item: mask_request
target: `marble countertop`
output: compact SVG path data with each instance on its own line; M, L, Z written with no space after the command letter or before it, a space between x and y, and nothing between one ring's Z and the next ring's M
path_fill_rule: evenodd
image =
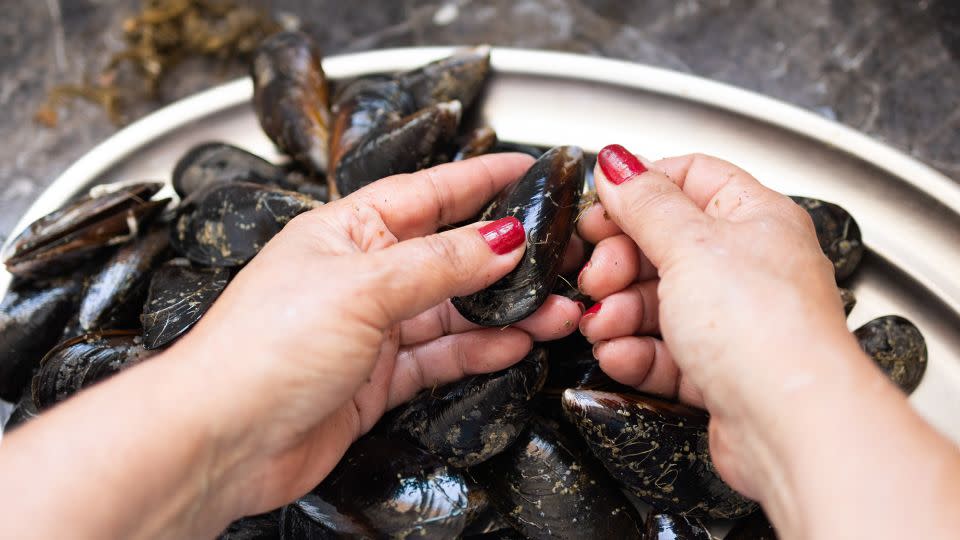
M908 153L960 181L960 4L953 0L808 0L651 0L641 3L612 0L351 0L262 0L258 3L281 17L296 20L317 39L325 55L398 46L474 43L568 51L631 60L691 73L747 88L803 107L853 127ZM5 4L6 16L0 19L0 223L2 241L30 203L71 163L117 129L96 106L80 103L61 111L59 127L52 129L35 124L33 116L51 85L77 81L98 72L112 52L122 49L121 21L136 10L139 0L40 0ZM139 104L130 111L131 120L174 100L245 73L245 66L197 62L182 64L162 86L158 102Z

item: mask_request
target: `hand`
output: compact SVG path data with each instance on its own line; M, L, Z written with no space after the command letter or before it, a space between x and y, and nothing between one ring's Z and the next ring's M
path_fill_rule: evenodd
M413 397L418 391L472 374L503 369L521 359L532 348L532 340L556 339L574 331L581 315L579 306L564 297L552 296L536 314L512 327L482 329L460 317L447 298L475 292L499 279L515 266L523 254L523 232L514 230L516 243L498 255L477 231L481 223L433 235L439 226L469 219L510 182L521 176L532 160L522 155L493 155L384 180L292 220L237 277L194 330L165 355L187 357L221 374L222 401L227 405L217 418L229 419L217 436L221 457L217 462L242 500L238 507L246 513L270 510L301 495L321 481L356 438L370 429L385 411Z

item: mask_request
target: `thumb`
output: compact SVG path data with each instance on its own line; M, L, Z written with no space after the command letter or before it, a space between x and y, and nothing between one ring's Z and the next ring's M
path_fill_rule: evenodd
M598 153L595 181L598 194L603 207L614 222L635 241L643 252L656 267L660 268L672 249L683 243L683 239L700 233L707 220L706 215L682 189L678 184L648 162L642 161L620 145L609 145Z
M380 297L378 301L392 324L412 317L440 303L450 297L470 294L489 286L512 270L519 262L524 252L526 237L522 224L517 218L510 216L491 222L481 222L445 232L404 241L386 249L370 254L370 262L380 280L377 290Z

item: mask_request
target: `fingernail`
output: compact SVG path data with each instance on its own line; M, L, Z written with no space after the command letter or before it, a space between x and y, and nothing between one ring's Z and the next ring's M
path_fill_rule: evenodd
M579 273L578 272L577 282L578 288L582 288L582 280L584 273L591 265L591 261L588 261L583 267Z
M595 360L599 360L598 355L599 351L602 346L606 344L606 341L599 341L593 345L592 350L592 354Z
M575 302L578 307L580 314L583 315L585 311L585 305L582 303L584 302L577 301Z
M509 216L497 220L481 227L478 231L494 253L498 255L506 254L514 250L525 242L525 232L521 223L516 217Z
M600 310L603 303L597 302L587 310L584 314L584 318L588 316L596 315Z
M604 174L611 183L619 185L628 180L647 171L647 168L631 153L621 145L614 144L605 147L598 153L598 162Z

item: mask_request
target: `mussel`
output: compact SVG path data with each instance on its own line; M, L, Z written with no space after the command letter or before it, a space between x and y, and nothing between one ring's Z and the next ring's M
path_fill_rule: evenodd
M10 416L2 426L3 432L9 432L35 418L39 413L33 401L31 391L27 388L20 400L16 404L11 413Z
M489 127L480 127L468 133L459 143L458 148L451 161L461 161L489 153L497 142L497 136L495 131Z
M509 449L480 466L478 473L486 484L492 500L510 524L528 538L639 538L642 521L631 504L588 453L577 446L575 441L565 437L546 420L534 418L525 432Z
M527 236L527 246L523 258L516 268L491 286L472 295L453 298L453 304L464 317L472 322L487 326L506 326L529 316L540 307L554 288L567 245L573 233L584 176L583 153L579 147L567 146L552 148L536 161L522 178L505 189L486 209L481 216L480 220L494 220L513 215L522 223Z
M63 342L50 351L43 359L32 384L32 392L34 404L41 411L65 399L80 390L96 383L120 371L152 356L155 352L144 350L138 331L112 330L88 334Z
M465 528L468 504L466 481L461 473L449 467L439 458L404 441L373 434L369 434L354 443L332 472L313 492L344 515L355 516L355 520L366 524L380 536L407 538L450 538L458 536Z
M341 196L345 196L379 179L396 174L414 172L432 163L435 153L453 139L460 121L462 106L457 100L432 105L395 121L389 122L372 131L339 159L333 175L331 190Z
M725 540L779 540L774 528L762 510L754 513L742 519L736 523L725 538Z
M47 351L56 344L67 322L75 311L82 285L80 281L73 279L65 279L47 284L19 283L10 290L0 303L0 399L11 402L16 402L29 382L33 371Z
M481 46L458 50L450 56L430 63L417 69L398 75L399 84L413 97L415 108L420 109L443 102L456 100L460 102L464 108L468 108L480 92L489 72L490 64L490 46Z
M845 314L848 315L852 312L857 302L857 299L853 291L849 289L840 287L839 291Z
M378 537L377 533L360 518L343 513L334 506L315 494L309 493L283 508L280 521L280 536L282 540L371 539Z
M103 190L84 197L35 221L15 238L4 255L7 268L13 275L32 276L47 276L60 275L73 269L93 253L106 247L126 242L137 236L137 232L144 223L159 214L168 203L169 199L154 201L149 200L163 185L159 182L144 182Z
M217 536L216 540L280 540L280 513L278 509L277 511L245 517L233 522L223 531Z
M148 277L154 268L167 256L169 249L169 234L165 227L154 227L133 241L120 247L116 252L91 279L83 295L78 314L79 329L83 332L103 329L108 317L124 306L146 283ZM140 310L142 298L136 307L136 311Z
M182 200L207 187L220 182L240 181L279 187L294 191L295 187L287 185L285 171L260 157L235 146L220 142L209 142L195 146L182 156L175 166L172 175L172 185Z
M198 193L182 204L183 213L178 216L171 238L174 248L190 260L203 265L228 267L244 265L291 219L297 215L322 204L303 194L245 182L219 183Z
M599 459L614 478L640 498L659 510L701 517L730 519L746 515L758 506L736 492L721 480L710 458L707 427L708 417L704 412L679 404L644 395L608 392L585 389L567 389L563 396L563 406L568 416Z
M230 277L230 271L224 268L214 267L193 267L187 259L180 258L169 261L154 272L150 282L148 295L140 320L143 327L144 347L149 350L160 348L170 343L188 331L205 313L228 284Z
M696 518L675 514L651 512L646 519L643 540L712 540L712 536L703 524Z
M893 315L887 315L872 320L855 330L854 334L863 350L869 355L880 369L899 387L909 395L920 383L925 372L927 364L927 350L924 337L916 326L905 318Z
M818 240L824 253L834 265L836 281L844 280L851 275L859 264L865 251L858 224L850 214L843 208L836 204L808 197L792 196L793 200L808 212L812 219L815 227Z
M329 129L331 124L327 83L321 64L321 55L310 38L301 32L286 31L275 34L261 43L254 56L251 71L254 87L254 107L261 126L266 134L284 152L319 174L328 170Z
M547 373L547 358L545 350L539 347L532 350L523 360L511 367L494 373L473 376L432 390L426 390L402 409L391 425L392 431L411 439L425 449L457 467L470 467L482 462L502 451L515 441L524 428L531 415L529 403L542 386Z

